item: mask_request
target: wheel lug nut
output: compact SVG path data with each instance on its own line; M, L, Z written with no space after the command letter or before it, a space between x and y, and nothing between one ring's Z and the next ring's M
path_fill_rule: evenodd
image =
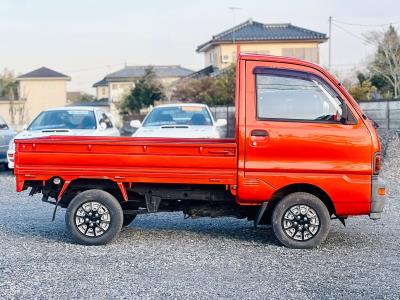
M98 217L100 215L97 213L96 212L95 217Z

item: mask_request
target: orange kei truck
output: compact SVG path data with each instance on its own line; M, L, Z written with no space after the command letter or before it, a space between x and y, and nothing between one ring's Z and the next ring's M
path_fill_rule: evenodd
M291 58L244 54L238 56L236 75L236 139L89 137L76 137L58 136L30 139L16 140L15 172L17 192L31 188L30 195L42 193L43 201L55 204L54 215L58 206L66 208L66 227L77 242L87 245L105 244L116 238L122 227L132 222L138 214L182 211L187 218L232 216L253 221L255 226L262 224L270 225L278 241L285 246L295 248L311 248L319 246L327 237L331 219L336 218L344 223L348 216L367 215L372 219L379 219L384 207L385 189L383 181L378 177L381 165L380 143L374 126L343 86L325 70L311 63Z

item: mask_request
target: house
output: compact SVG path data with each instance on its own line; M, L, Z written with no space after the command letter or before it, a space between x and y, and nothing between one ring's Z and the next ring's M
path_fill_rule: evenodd
M223 69L236 61L236 45L239 44L242 52L294 57L316 63L319 63L319 45L327 40L326 34L314 31L293 25L289 23L277 24L266 24L254 21L250 19L245 22L216 35L209 41L198 46L196 50L199 53L204 53L205 63L205 67L212 66L216 68Z
M101 81L97 82L92 86L96 88L96 93L97 99L107 98L114 102L119 102L124 94L130 91L134 86L136 81L145 74L146 68L152 67L155 73L166 90L167 97L168 95L168 91L176 81L193 73L192 70L176 65L170 65L168 66L127 66L120 70L105 76Z
M122 98L134 87L137 80L144 75L147 68L152 67L161 84L163 85L166 96L169 99L172 94L174 85L178 80L187 76L193 73L192 70L176 65L167 65L165 66L126 66L121 70L108 74L101 80L93 85L96 90L96 96L98 100L103 99L109 99L110 105L110 110L113 117L117 124L120 125L120 118L117 107Z
M20 127L24 124L28 123L34 119L39 113L45 109L67 105L67 82L72 79L68 76L45 67L43 67L22 75L21 75L16 78L18 83L18 99L4 99L0 101L0 115L10 124L16 127Z

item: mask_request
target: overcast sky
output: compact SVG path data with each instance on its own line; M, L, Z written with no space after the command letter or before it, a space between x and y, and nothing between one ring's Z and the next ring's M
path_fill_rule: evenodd
M289 23L328 34L328 19L330 15L338 22L333 26L332 39L332 63L336 69L342 72L364 63L373 50L362 41L362 33L374 30L382 30L382 26L351 26L340 22L370 25L394 23L397 29L400 21L400 1L392 0L337 0L333 1L313 0L196 0L171 0L167 1L155 0L64 0L0 0L0 71L5 68L13 70L18 75L42 66L48 67L71 76L72 80L69 84L69 90L80 90L95 93L91 87L94 82L101 79L108 73L122 68L126 61L129 65L168 64L178 64L195 70L203 67L203 56L194 52L198 45L209 40L214 35L233 26L233 12L228 8L233 6L243 8L236 12L236 24L249 19L265 23ZM321 63L326 66L328 59L328 42L321 46Z

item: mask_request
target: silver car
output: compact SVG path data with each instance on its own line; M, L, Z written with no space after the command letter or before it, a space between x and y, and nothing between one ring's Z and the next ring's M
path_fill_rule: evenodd
M0 169L4 168L3 167L3 166L7 166L7 152L9 144L9 143L15 135L15 132L9 128L5 121L0 117L0 166L1 164Z
M81 136L120 136L119 130L115 126L107 112L95 107L72 106L70 107L66 107L49 109L42 112L33 120L29 126L25 126L24 130L16 135L14 139L24 139L35 138L54 135ZM8 167L13 170L14 167L15 144L13 138L9 144L7 153L8 159Z

